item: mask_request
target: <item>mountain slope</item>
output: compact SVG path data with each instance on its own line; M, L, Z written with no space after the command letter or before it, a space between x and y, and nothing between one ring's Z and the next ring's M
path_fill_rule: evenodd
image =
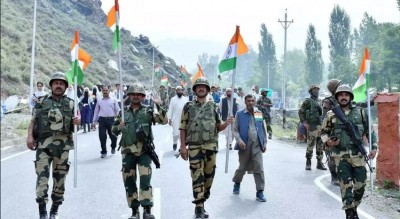
M36 43L35 50L35 78L34 82L39 81L47 82L52 73L56 71L66 72L70 67L70 46L76 29L80 31L80 46L91 55L92 61L85 71L85 80L84 85L90 87L94 84L114 84L119 82L118 73L109 63L118 63L118 55L112 50L112 33L105 24L106 16L101 9L101 0L38 0L37 9ZM1 97L17 94L24 96L29 93L31 55L33 8L33 1L17 0L2 0L1 5ZM150 84L152 68L152 44L146 36L132 36L129 31L121 29L122 50L122 67L124 71L123 78L124 84L130 84L137 81ZM160 65L165 71L173 75L179 75L179 68L172 59L166 57L155 48L154 55L155 63ZM155 78L155 84L160 83Z

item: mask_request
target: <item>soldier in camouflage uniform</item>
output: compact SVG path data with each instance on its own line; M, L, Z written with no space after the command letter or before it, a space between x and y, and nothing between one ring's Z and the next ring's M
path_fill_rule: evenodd
M311 96L305 100L302 104L300 109L298 113L299 115L300 121L304 126L307 130L307 140L306 161L306 165L305 170L311 170L311 159L313 155L313 149L316 144L316 150L317 164L316 168L322 170L326 170L326 168L322 162L323 154L323 148L321 140L319 136L319 132L321 127L321 123L322 109L321 104L318 98L319 94L319 86L315 85L311 85L308 91Z
M323 111L322 118L325 118L328 111L330 110L338 104L334 96L336 91L336 90L341 83L341 81L337 79L330 79L327 84L327 88L330 92L332 95L328 97L325 98L322 102ZM329 147L323 147L325 148L325 152L328 160L328 167L331 174L331 183L332 185L336 185L338 186L339 184L337 176L336 168L333 156L331 156L331 151Z
M195 212L196 219L204 218L208 218L208 214L204 209L204 203L210 196L210 190L214 179L216 164L216 154L218 151L218 132L222 131L233 121L232 117L228 118L223 124L218 113L218 106L212 101L206 101L207 94L209 93L210 89L209 83L206 79L201 77L196 80L192 88L198 99L187 103L186 103L183 109L180 128L181 132L181 144L180 151L181 155L184 160L189 160L192 180L192 186L194 199L193 203L196 205ZM185 148L187 144L189 148Z
M158 90L158 95L161 99L162 102L161 105L163 108L167 109L169 104L169 97L168 92L164 85L161 85L159 91Z
M116 119L112 128L112 132L116 135L122 134L121 140L119 144L122 148L121 152L122 156L122 172L128 205L132 210L132 215L129 219L140 219L139 210L140 205L144 208L143 219L153 219L155 218L151 213L151 208L153 205L153 197L151 183L152 170L151 165L152 160L148 154L143 150L144 139L137 135L137 131L142 127L144 132L153 139L153 135L151 125L157 123L164 124L168 123L166 112L160 105L161 101L158 96L153 98L156 110L146 105L142 105L142 102L146 94L144 86L142 84L136 83L129 87L127 94L130 98L131 104L129 107L125 107L124 112L124 121L122 121L121 114ZM139 174L140 184L139 193L138 191L136 182L137 178L137 171Z
M263 116L263 118L267 126L267 131L269 140L270 139L272 139L271 117L271 108L273 105L272 101L271 99L267 97L268 90L266 89L262 89L261 91L261 95L258 99L256 105L258 109L262 112Z
M62 73L58 72L53 74L49 84L52 91L51 95L48 95L40 97L33 111L33 115L28 130L27 147L32 150L36 150L36 155L35 168L37 176L36 187L36 200L39 206L39 214L40 219L47 219L47 213L46 204L48 201L48 185L50 170L52 170L53 181L52 196L51 194L52 204L50 214L50 219L54 219L58 218L58 208L64 200L65 184L66 176L69 170L70 165L69 158L69 150L73 149L73 135L74 125L80 125L80 119L74 116L74 101L65 95L65 91L68 86L68 82L66 76Z
M346 211L346 219L358 219L357 208L360 204L365 190L367 176L365 167L366 163L361 153L358 148L353 142L342 121L336 118L336 115L331 111L329 111L324 119L321 134L321 138L325 145L331 148L337 170L343 205L342 209ZM354 97L351 88L347 85L341 85L336 89L335 98L349 121L358 128L359 133L364 139L368 134L368 117L364 109L350 104ZM374 159L377 149L376 137L374 133L372 133L372 149L368 155L369 159Z

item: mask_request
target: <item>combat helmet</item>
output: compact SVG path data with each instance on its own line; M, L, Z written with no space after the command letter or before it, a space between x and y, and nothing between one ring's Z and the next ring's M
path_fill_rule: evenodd
M308 90L309 93L311 94L312 89L316 88L320 89L319 85L315 84L314 84L310 85L310 86Z
M336 101L338 99L337 97L340 92L346 92L350 94L351 98L352 101L354 98L354 96L352 90L349 85L343 84L345 85L341 85L336 89L335 96Z
M127 95L135 93L144 95L145 97L146 93L144 86L140 83L134 83L133 85L129 86L129 89L127 91Z
M50 87L52 86L52 82L55 80L61 80L65 82L67 88L69 86L68 84L68 80L64 73L60 72L55 72L52 76L50 81L49 82Z
M196 79L195 83L193 85L192 90L195 91L196 86L199 85L205 85L207 87L208 91L208 93L211 89L209 83L206 79L207 78L201 77L197 79Z
M338 88L341 83L341 80L336 79L333 79L329 80L327 84L327 88L330 92L330 93L334 94L336 89Z
M268 89L264 88L262 88L260 92L261 95L263 92L267 92L268 94Z

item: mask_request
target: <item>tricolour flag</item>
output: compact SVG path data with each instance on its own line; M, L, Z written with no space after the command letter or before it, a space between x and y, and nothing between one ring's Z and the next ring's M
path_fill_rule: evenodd
M236 25L236 31L229 44L227 49L226 50L218 67L220 73L223 72L235 69L236 67L237 56L239 56L248 52L248 49L246 45L243 40L242 36L240 34L240 27Z
M69 83L74 83L74 79L72 78L76 75L77 76L78 84L82 84L83 82L84 75L83 74L83 69L85 69L88 65L90 63L91 59L90 55L85 52L84 50L79 47L79 33L80 32L76 31L75 36L72 42L71 47L71 59L72 65L71 63L71 68L66 74Z
M367 97L367 90L369 86L370 80L370 61L368 48L365 48L365 51L361 64L359 77L353 88L354 100L356 102L361 102L366 101Z
M168 78L166 75L162 77L160 83L160 85L167 86L168 84Z
M181 79L186 81L187 79L187 74L188 74L184 66L181 65Z
M192 78L192 83L194 84L197 79L201 77L205 77L201 67L197 62L198 70L198 71Z
M119 21L119 15L120 17L119 11L119 7L118 0L115 0L115 4L110 10L108 13L107 18L107 26L114 32L113 41L113 49L116 50L117 50L118 46L118 44L120 41Z

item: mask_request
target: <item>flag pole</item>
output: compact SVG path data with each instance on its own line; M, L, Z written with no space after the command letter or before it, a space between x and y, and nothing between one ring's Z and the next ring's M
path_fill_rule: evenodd
M368 135L369 147L369 151L373 150L372 149L372 138L371 115L370 99L368 83L367 81L367 96L368 116L368 125L369 131L368 129L369 137ZM374 172L370 171L370 179L371 195L373 192L374 183L373 180L373 173ZM372 159L369 160L371 168L373 169L373 164Z
M122 83L122 70L121 46L119 28L119 9L118 0L115 0L116 21L116 31L118 31L117 34L117 44L119 64L119 74L120 92L120 96L121 108L121 118L123 122L124 120L123 99L123 95L121 95L121 90L123 86Z
M78 109L77 92L77 88L78 80L77 82L78 66L78 62L79 56L78 58L79 44L79 31L76 31L75 34L75 40L77 40L75 49L75 59L74 61L75 63L73 71L74 71L74 117L77 117L78 115ZM74 125L74 188L77 188L77 141L77 131L78 125Z
M30 83L30 96L28 97L28 101L30 101L30 99L33 95L34 93L33 89L34 73L35 54L35 42L36 24L36 18L37 0L34 0L34 9L33 26L32 40L31 57L31 66ZM32 107L30 107L30 111L32 114Z
M239 35L238 30L239 32L239 26L236 26L235 37L236 37L235 42L237 43L235 49L234 53L236 57L232 74L232 85L231 87L232 91L231 100L229 104L229 107L228 118L233 116L233 112L234 90L235 83L236 67L237 59L238 41ZM228 173L229 156L230 148L231 143L232 145L233 125L231 124L227 126L228 130L228 139L226 151L226 158L225 169L225 173Z

